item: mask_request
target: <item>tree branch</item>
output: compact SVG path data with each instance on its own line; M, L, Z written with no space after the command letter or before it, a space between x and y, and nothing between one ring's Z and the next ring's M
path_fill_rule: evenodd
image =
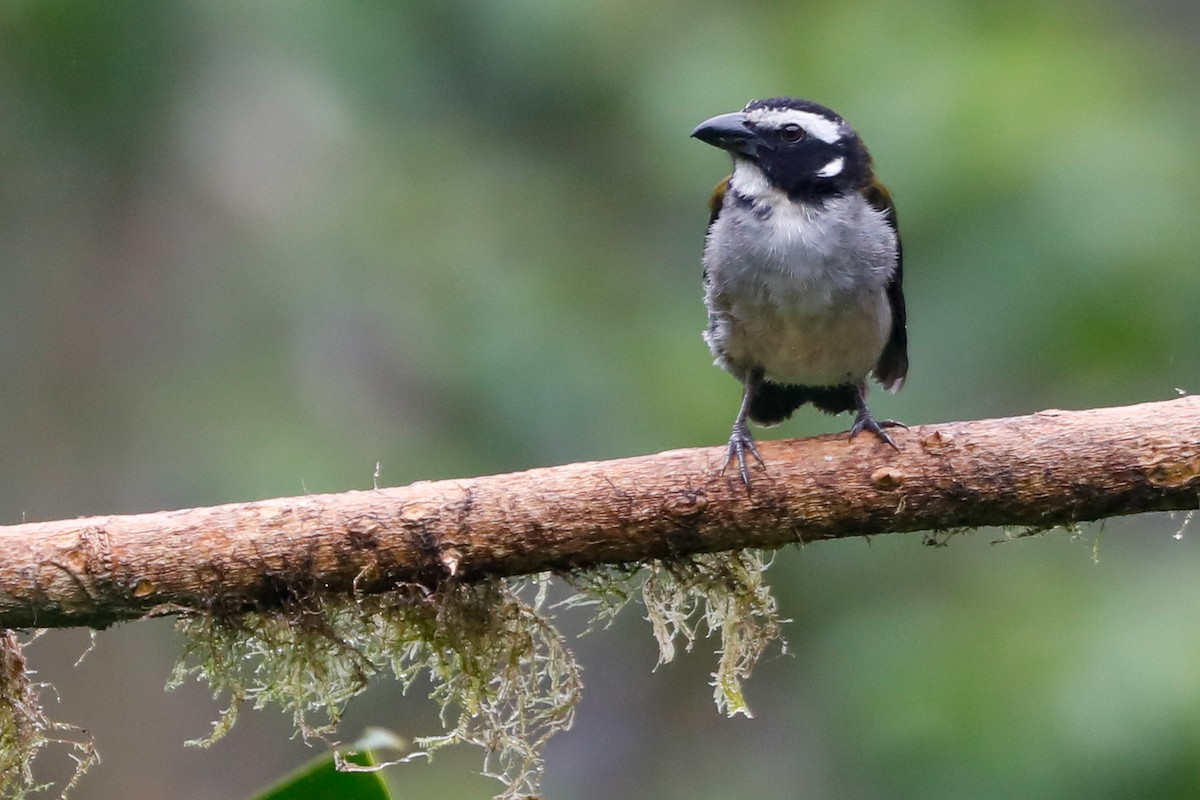
M882 533L995 525L1045 527L1148 511L1197 508L1200 503L1200 396L1170 401L1087 411L1047 411L1024 417L929 425L894 431L899 453L867 435L848 442L844 434L760 443L767 471L752 469L753 487L747 492L734 470L721 474L725 448L689 449L605 462L581 463L488 477L415 483L406 487L287 498L139 515L98 517L0 527L0 627L106 626L117 621L182 611L267 609L312 593L383 592L401 582L437 583L450 577L463 580L749 547L776 548L789 543Z

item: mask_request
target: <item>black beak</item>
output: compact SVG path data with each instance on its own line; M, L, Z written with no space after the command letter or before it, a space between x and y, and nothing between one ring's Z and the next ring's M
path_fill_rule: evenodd
M703 122L690 134L701 141L729 152L754 157L762 143L754 131L749 127L746 115L740 112L719 115Z

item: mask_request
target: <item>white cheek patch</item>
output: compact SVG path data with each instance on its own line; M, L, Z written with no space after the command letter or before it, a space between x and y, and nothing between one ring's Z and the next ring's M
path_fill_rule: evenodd
M747 112L747 118L751 123L760 127L778 129L789 124L799 125L811 136L827 143L835 143L845 137L841 124L817 113L787 108L762 108Z
M844 157L837 157L828 163L815 174L819 177L824 178L833 177L841 173L844 167Z

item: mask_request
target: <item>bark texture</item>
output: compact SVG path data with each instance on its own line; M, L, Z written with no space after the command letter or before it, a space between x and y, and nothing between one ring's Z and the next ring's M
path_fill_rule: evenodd
M1197 508L1200 503L1200 396L1170 401L1088 411L1044 411L1031 416L919 426L891 431L900 449L896 452L868 434L849 442L843 434L759 444L767 469L753 468L749 492L733 468L722 474L725 447L671 451L643 457L568 465L479 478L415 483L405 487L286 498L138 515L97 517L0 527L0 627L103 626L149 614L266 608L313 593L381 592L401 583L460 580L747 547L775 548L789 543L881 533L996 525L1044 527L1148 511Z

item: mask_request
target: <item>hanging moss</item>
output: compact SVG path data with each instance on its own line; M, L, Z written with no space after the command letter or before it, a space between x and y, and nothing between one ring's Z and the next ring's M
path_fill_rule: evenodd
M378 676L395 678L407 692L420 678L432 684L431 697L441 708L442 733L414 740L420 757L457 742L477 745L484 750L483 773L503 782L502 800L535 797L543 774L543 747L551 735L570 727L582 690L581 669L552 620L555 609L582 606L592 617L588 629L607 626L630 601L641 600L660 648L659 665L672 661L679 641L689 651L700 637L719 637L718 664L712 680L718 709L727 714L750 714L741 685L768 646L781 639L776 605L762 577L767 565L758 552L745 551L579 570L558 576L574 593L548 609L549 573L532 578L498 578L469 583L448 580L434 590L413 584L364 598L327 598L314 591L294 593L282 609L247 613L192 613L178 620L185 646L168 684L169 689L192 679L205 682L226 705L207 736L187 744L208 746L232 729L242 708L279 707L292 715L296 731L305 739L332 739L346 705ZM16 633L0 633L0 797L22 798L37 789L31 765L34 756L49 743L69 745L79 766L62 795L97 758L89 737L79 729L47 719L40 704L40 684L32 683Z
M549 574L530 579L492 579L471 584L448 581L434 591L415 585L352 601L332 601L315 596L294 600L285 610L232 616L201 614L179 621L186 644L169 686L194 678L208 684L228 705L208 736L192 744L209 745L231 729L243 704L257 709L274 704L291 713L297 730L305 739L332 735L347 703L377 675L390 672L406 691L421 677L433 684L432 697L440 706L444 733L415 740L423 756L449 744L470 743L485 750L483 773L501 781L506 789L497 797L509 800L536 795L543 771L542 750L549 736L570 727L582 690L581 671L545 604ZM762 576L767 566L757 552L745 551L577 571L560 576L575 593L557 607L587 607L593 628L607 625L630 600L640 597L660 648L660 665L673 659L678 639L689 651L699 636L720 636L719 661L713 676L717 706L724 714L750 714L742 693L742 683L766 648L780 637L780 619Z
M33 682L25 661L24 645L13 630L0 631L0 797L22 800L30 794L52 788L47 784L36 783L32 767L33 760L46 746L59 745L67 747L76 767L72 776L63 788L60 796L64 797L88 768L98 760L91 738L84 730L68 724L52 721L45 715L41 702L41 691L46 685ZM34 633L30 640L40 634Z

